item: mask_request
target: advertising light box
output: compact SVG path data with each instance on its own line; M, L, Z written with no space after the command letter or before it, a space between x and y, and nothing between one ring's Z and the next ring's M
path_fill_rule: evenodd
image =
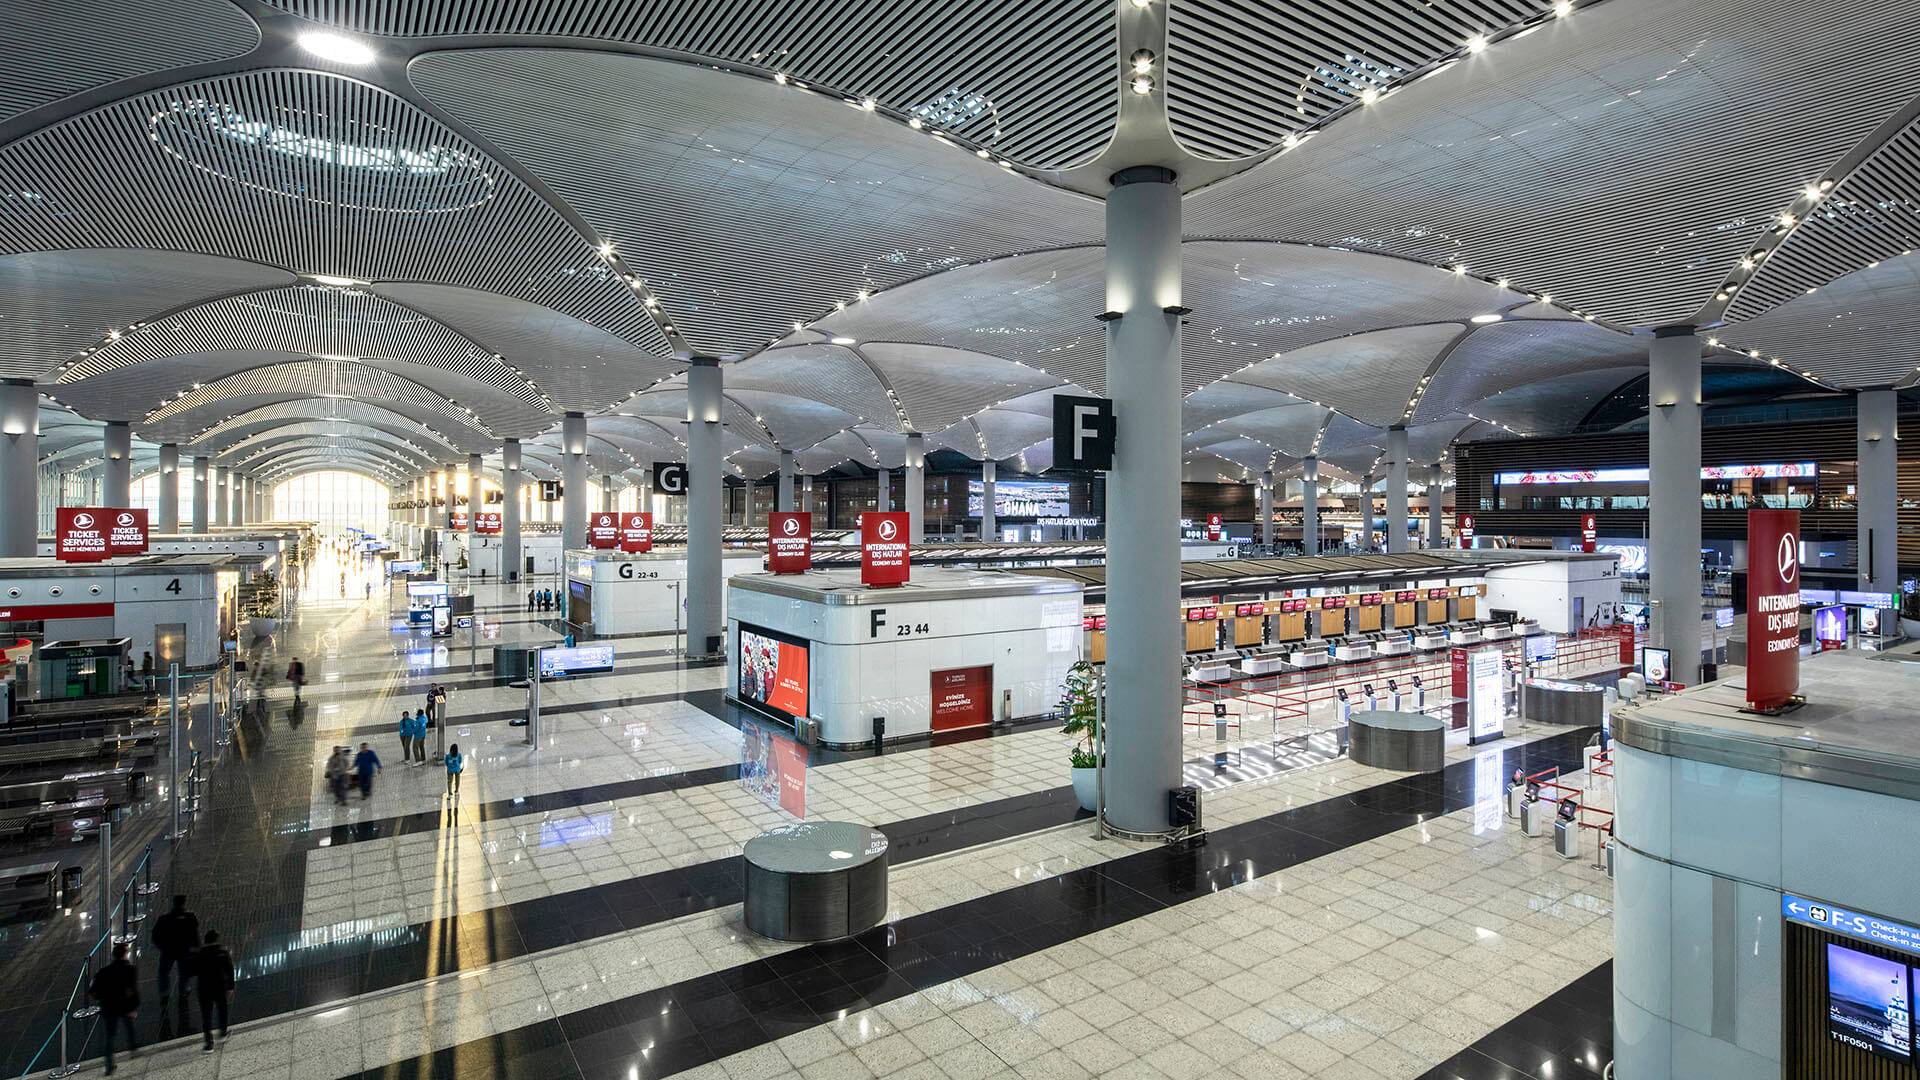
M1000 518L1063 518L1071 513L1069 484L1065 482L1012 480L1003 480L995 483L995 515ZM980 480L968 481L968 517L980 518L984 505L984 485Z
M789 717L807 716L808 711L809 671L808 647L804 642L758 627L741 624L739 633L738 664L738 695L741 700Z
M618 514L609 510L593 513L588 519L587 540L589 547L597 549L613 549L618 545L620 534Z
M1839 606L1817 608L1813 613L1814 641L1822 651L1845 648L1847 639L1847 609Z
M800 574L811 568L812 524L810 512L774 512L769 515L768 523L769 527L768 569L774 574Z
M1826 943L1828 1009L1826 1026L1831 1039L1891 1060L1905 1062L1912 1058L1911 1037L1912 994L1908 964L1868 953L1833 942Z
M557 678L582 674L612 672L614 665L614 647L610 645L588 645L584 646L546 648L541 650L539 665L542 679Z
M1557 485L1611 483L1649 483L1650 473L1648 467L1622 467L1618 468L1542 470L1495 473L1495 483L1499 485ZM1709 466L1701 468L1700 477L1704 480L1769 479L1813 478L1817 472L1817 464L1812 462Z
M106 512L95 508L59 507L56 511L55 538L55 556L59 561L78 562L105 561L110 555Z
M1471 651L1467 655L1468 692L1467 696L1470 743L1477 743L1503 737L1506 706L1503 649L1492 648Z
M653 518L652 512L620 512L619 517L620 550L630 553L650 552L653 544L652 538Z
M910 554L907 540L910 526L909 514L905 512L871 512L861 515L861 579L863 584L872 587L893 587L907 584L910 572Z
M1766 711L1782 708L1791 700L1799 685L1800 584L1800 544L1799 513L1792 510L1749 510L1748 519L1747 629L1748 633L1747 702L1750 708Z

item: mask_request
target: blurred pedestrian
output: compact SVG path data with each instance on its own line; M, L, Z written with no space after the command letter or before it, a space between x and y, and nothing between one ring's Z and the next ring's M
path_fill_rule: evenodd
M129 1055L137 1054L138 1042L134 1024L139 1003L136 968L128 961L128 944L121 943L113 946L111 962L95 974L88 987L88 994L100 1009L105 1041L104 1073L111 1076L115 1071L113 1050L117 1033L124 1032Z

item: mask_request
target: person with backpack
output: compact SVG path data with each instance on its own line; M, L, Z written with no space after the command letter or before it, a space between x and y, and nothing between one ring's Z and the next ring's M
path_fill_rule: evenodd
M157 918L151 932L151 941L159 955L158 972L158 986L160 1003L160 1020L164 1028L168 1014L167 1004L170 996L177 992L179 1027L184 1030L188 1022L187 983L192 974L191 957L198 944L200 934L197 916L188 910L186 895L174 895L170 910Z
M449 745L444 761L447 775L447 794L452 797L457 797L460 785L460 778L464 768L464 761L457 744Z
M137 1053L138 1043L134 1022L139 1004L136 968L127 960L129 948L125 942L113 946L111 962L95 974L88 986L88 995L100 1009L105 1043L104 1073L111 1076L115 1070L113 1051L117 1033L124 1032L129 1055Z
M214 1049L214 1020L217 1012L220 1038L224 1040L228 1035L228 1018L235 982L235 971L231 956L220 942L220 934L209 929L195 959L195 975L204 1040L203 1053L211 1053Z
M292 658L286 673L286 679L294 687L294 701L299 702L301 693L301 689L306 680L304 666L297 656Z

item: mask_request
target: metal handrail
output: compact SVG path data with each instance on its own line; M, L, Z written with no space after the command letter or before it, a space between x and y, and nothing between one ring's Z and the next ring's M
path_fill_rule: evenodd
M46 1074L49 1080L59 1080L79 1072L79 1064L70 1061L69 1021L97 1019L99 1012L98 1006L79 1004L89 977L94 971L96 958L111 951L111 945L132 939L132 923L145 920L148 898L160 889L151 877L153 848L148 844L139 860L129 871L117 904L103 908L100 932L81 962L60 1019L18 1076L23 1078L34 1074L50 1047L58 1043L58 1063ZM103 858L110 859L111 822L102 822ZM111 868L100 883L103 897L111 879ZM121 934L113 934L112 929L116 917L120 920ZM93 1029L90 1025L80 1044L83 1049Z

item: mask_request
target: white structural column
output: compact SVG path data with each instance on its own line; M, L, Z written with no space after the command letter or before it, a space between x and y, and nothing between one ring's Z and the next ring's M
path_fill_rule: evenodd
M1435 549L1442 548L1444 539L1444 467L1437 463L1429 466L1426 487L1428 513L1426 547Z
M482 494L483 456L479 454L469 454L467 461L468 532L470 536L475 533L478 512L483 508Z
M1701 646L1701 438L1701 348L1692 326L1658 328L1650 348L1649 397L1649 520L1650 634L1654 645L1670 650L1673 679L1689 686L1698 681Z
M811 475L800 478L799 508L803 511L810 513L815 512L814 492L814 479Z
M107 423L103 431L104 475L103 505L123 508L131 505L131 431L127 422L113 421Z
M924 434L912 433L907 436L905 454L905 486L904 499L909 517L908 541L910 545L920 545L924 538L924 461L925 457Z
M569 411L562 418L562 543L565 550L585 548L588 484L586 449L587 434L584 414Z
M994 542L997 538L997 515L996 498L997 476L997 462L990 459L982 462L981 469L982 499L982 507L980 529L980 541L985 542Z
M1898 393L1892 389L1862 391L1856 395L1857 453L1856 502L1857 516L1856 564L1861 591L1893 593L1898 588L1897 549L1897 427Z
M1302 485L1302 527L1303 555L1310 557L1319 554L1319 530L1318 513L1319 489L1317 471L1318 467L1317 458L1309 456L1303 460Z
M1372 550L1372 522L1374 509L1373 498L1373 491L1376 479L1371 472L1361 478L1358 504L1361 521L1361 550Z
M192 459L193 475L191 517L191 532L203 534L209 531L212 498L213 478L209 457L197 456Z
M228 492L231 481L231 469L227 467L217 467L214 474L213 497L213 525L218 526L226 526L230 524L230 514L231 506L229 501Z
M617 508L618 489L616 476L606 475L600 478L600 510L610 512Z
M503 441L501 453L502 459L501 485L503 490L501 537L501 566L503 575L508 581L516 580L522 571L523 563L521 552L521 502L520 493L522 450L519 440L510 438Z
M722 618L722 522L725 469L722 454L722 374L717 358L696 357L687 372L688 429L686 438L688 454L687 652L692 655L713 655L722 651L724 630Z
M0 557L31 558L37 553L39 495L38 490L38 393L31 382L11 381L0 382Z
M1114 828L1133 833L1161 833L1170 829L1169 791L1180 785L1182 627L1179 619L1180 579L1181 386L1179 320L1182 309L1180 192L1171 170L1146 165L1116 172L1106 205L1106 382L1118 425L1113 466L1106 481L1108 611L1107 692L1108 753L1104 784L1108 820Z
M178 493L179 447L175 444L167 443L159 446L157 486L157 519L153 524L154 532L161 534L174 534L180 531L180 511Z
M256 522L266 522L272 517L268 509L268 491L265 479L256 476L251 486L253 501L252 519Z
M1405 552L1409 545L1409 483L1408 438L1405 426L1395 425L1389 429L1387 441L1388 465L1386 502L1387 512L1387 550L1391 553Z
M1274 477L1271 470L1264 472L1259 482L1259 503L1260 525L1259 535L1261 544L1271 548L1274 537L1273 509L1274 493Z
M880 512L888 512L892 510L891 499L891 471L886 469L878 469L876 480L876 509Z
M249 493L249 478L244 474L236 470L232 475L230 493L231 502L230 523L235 526L243 526L248 523L247 500Z
M795 510L795 469L794 452L789 450L780 450L775 509L782 512L790 512Z

